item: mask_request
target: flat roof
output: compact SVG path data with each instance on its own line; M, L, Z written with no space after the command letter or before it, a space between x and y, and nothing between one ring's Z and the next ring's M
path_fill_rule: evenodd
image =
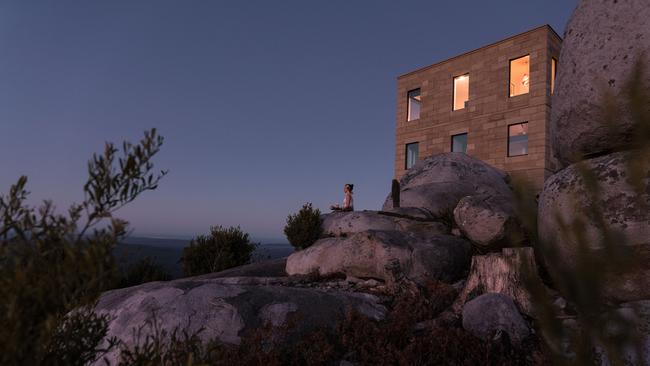
M538 31L544 28L548 28L554 36L555 35L560 41L564 40L558 34L548 23L544 25L540 26L529 30L486 45L470 51L463 53L433 64L419 68L409 72L402 74L396 78L399 79L425 70L442 64L467 55L478 52L485 49L499 44L521 36Z

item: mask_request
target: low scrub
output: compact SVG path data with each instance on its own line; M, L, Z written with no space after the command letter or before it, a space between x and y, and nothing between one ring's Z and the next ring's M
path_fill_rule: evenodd
M211 227L210 235L200 235L192 240L188 246L184 248L181 259L183 270L186 276L191 276L222 271L234 267L250 263L252 254L259 244L250 242L249 233L245 233L238 227L234 227L224 228L220 226Z
M127 267L121 275L116 288L122 288L134 286L149 282L158 281L169 281L172 277L161 265L157 263L150 257L144 257Z
M311 203L307 203L302 206L299 212L288 216L284 232L291 245L298 250L304 249L315 243L322 236L322 221L320 209L314 209Z

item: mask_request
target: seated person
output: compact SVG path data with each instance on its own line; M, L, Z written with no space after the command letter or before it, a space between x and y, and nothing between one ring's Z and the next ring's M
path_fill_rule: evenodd
M352 184L345 184L344 189L345 196L344 197L343 204L342 206L337 204L335 205L330 206L331 211L352 211L354 210L353 203L353 197L352 193L354 185Z

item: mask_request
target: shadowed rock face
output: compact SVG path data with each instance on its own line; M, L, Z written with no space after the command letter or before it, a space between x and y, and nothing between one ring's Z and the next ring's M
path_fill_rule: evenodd
M486 293L466 303L462 312L462 323L464 328L476 336L485 340L490 339L498 331L503 331L508 334L513 343L518 344L530 334L530 330L526 322L521 315L512 299L506 295L494 293Z
M216 338L226 343L237 344L246 333L269 322L276 326L284 325L289 318L295 316L298 321L294 333L298 334L319 327L333 327L347 308L352 307L368 317L378 320L384 317L385 309L376 297L369 294L286 287L278 285L252 284L268 282L261 279L255 281L251 278L239 281L235 278L223 278L211 280L199 280L190 278L167 282L155 282L129 288L109 291L102 295L96 307L97 313L107 313L112 317L107 337L115 336L128 344L133 344L134 331L142 327L142 338L151 332L150 322L156 321L163 330L171 331L177 327L190 333L202 330L198 335L205 341ZM114 363L118 356L116 351L107 356ZM232 285L225 282L242 282L249 285Z
M282 258L279 258L261 261L241 266L236 267L219 272L202 275L194 277L196 279L208 279L228 277L281 277L286 276L285 268L286 264L286 257Z
M635 63L642 52L646 52L645 59L646 71L650 65L650 7L647 0L604 1L582 0L578 5L567 26L559 60L557 80L552 102L551 125L551 145L557 158L565 166L571 163L574 157L578 159L585 155L596 155L624 148L630 142L632 135L632 119L625 105L620 106L621 112L617 114L614 128L610 129L603 125L604 120L602 95L604 90L618 96L624 89L624 84L629 77ZM645 88L650 88L650 72L646 72L644 78Z
M575 265L578 253L578 243L573 235L560 234L560 227L556 220L558 216L566 223L571 224L577 217L585 221L585 232L590 250L597 251L602 250L602 225L594 215L595 209L602 211L605 223L611 229L619 231L625 236L627 244L635 248L642 264L641 268L609 277L606 287L606 293L613 301L631 301L650 298L650 269L648 265L650 258L650 213L647 208L650 203L650 177L644 180L645 188L640 198L627 181L626 160L634 158L635 151L616 153L585 161L589 169L595 174L600 188L599 196L595 202L588 196L584 181L576 165L572 165L549 178L540 197L538 223L541 240L558 252L559 264L570 268Z
M636 347L627 347L623 349L621 357L625 361L621 364L628 365L647 365L650 359L650 300L643 300L634 302L622 303L618 309L614 310L615 314L610 314L627 320L632 328L628 330L628 334L632 335L639 343L641 354L637 353ZM601 347L596 347L594 352L601 360L608 360L608 353ZM602 362L601 365L611 365L611 363L606 362ZM640 355L644 359L639 359Z
M304 275L316 272L321 275L342 274L355 277L380 279L392 283L402 276L418 283L424 284L429 280L438 280L449 283L457 280L468 268L471 255L470 243L465 240L449 235L424 235L412 232L392 231L366 231L353 234L347 237L321 239L307 249L294 253L288 258L286 270L289 275Z
M501 171L477 159L462 153L443 153L426 158L420 161L413 167L407 171L400 181L400 193L401 201L400 205L404 208L411 207L423 208L431 212L434 217L440 217L451 213L461 199L466 196L479 194L512 195L511 191L506 181L507 175ZM383 206L384 212L392 209L392 199L389 194Z
M412 210L408 212L420 216L409 216L403 213L391 212L387 214L375 211L361 211L339 212L323 215L323 222L322 226L324 234L336 236L349 235L360 232L372 230L379 231L420 231L432 234L445 234L449 232L449 228L441 223L431 221L431 219L423 219L425 214L421 211Z
M499 250L504 246L516 246L524 240L524 234L516 217L514 200L512 196L492 195L483 194L462 198L454 211L454 219L461 232L469 239L482 251L492 251Z
M393 207L386 211L380 211L379 213L390 216L406 218L414 220L429 221L435 221L435 218L432 213L428 210L423 208L415 207Z

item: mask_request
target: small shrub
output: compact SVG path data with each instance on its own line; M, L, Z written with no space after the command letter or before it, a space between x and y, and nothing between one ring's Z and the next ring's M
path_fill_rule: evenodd
M188 246L184 248L181 260L184 272L186 276L192 276L220 271L249 263L253 252L258 245L250 241L248 234L243 232L239 227L224 228L220 226L212 227L209 235L201 235L193 239Z
M210 348L202 342L199 336L201 331L190 333L177 327L170 331L164 330L154 313L154 318L133 331L133 345L121 343L119 347L120 354L118 366L155 365L165 366L180 365L205 364L209 356Z
M46 355L42 363L44 365L87 365L99 360L107 353L117 346L119 342L115 337L107 339L105 343L102 342L108 331L108 326L111 319L110 314L96 314L90 306L86 306L77 310L73 311L65 316L61 322L61 326L57 327L49 344Z
M298 213L288 216L284 232L288 240L293 247L299 250L304 249L310 246L319 239L322 233L322 221L320 209L314 209L311 203L305 203Z
M156 263L151 257L144 257L129 266L121 276L117 286L117 288L122 288L134 286L148 282L159 281L166 281L171 280L171 277L160 264Z

